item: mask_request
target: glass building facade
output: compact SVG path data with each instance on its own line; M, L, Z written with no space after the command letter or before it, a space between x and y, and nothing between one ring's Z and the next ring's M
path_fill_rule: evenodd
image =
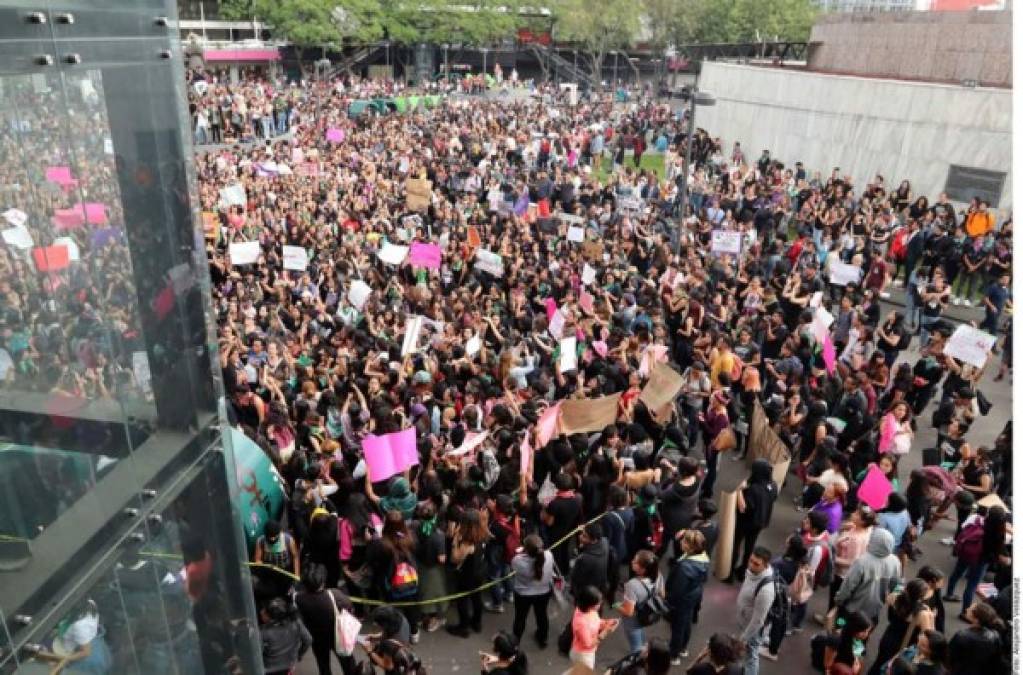
M0 673L131 673L260 673L258 638L237 500L239 479L224 428L214 328L210 325L208 272L199 214L174 3L157 0L0 0L0 509Z

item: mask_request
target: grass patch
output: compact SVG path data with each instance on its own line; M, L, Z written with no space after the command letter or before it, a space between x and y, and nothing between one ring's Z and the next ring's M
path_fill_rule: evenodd
M664 153L644 153L640 161L640 169L644 171L653 171L660 181L664 179ZM597 175L598 180L603 184L607 182L611 174L613 163L610 156L606 154L602 162L601 168ZM625 158L624 167L635 170L633 158L631 153L626 153Z

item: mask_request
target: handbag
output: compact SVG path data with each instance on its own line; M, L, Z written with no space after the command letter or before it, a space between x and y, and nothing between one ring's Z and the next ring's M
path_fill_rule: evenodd
M361 622L349 613L346 609L339 611L336 604L336 600L329 589L326 592L331 605L334 617L334 650L341 656L351 656L354 652L361 626Z

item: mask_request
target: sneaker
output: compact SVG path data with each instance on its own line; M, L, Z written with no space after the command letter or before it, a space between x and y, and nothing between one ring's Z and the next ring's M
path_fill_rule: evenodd
M881 298L886 300L891 298L891 294L890 293L885 291L886 292L882 292L879 294Z
M953 603L957 603L961 601L960 597L950 594L945 594L942 599L947 602Z
M670 662L672 666L681 666L682 664L682 659L681 657L677 657L670 660L672 661Z
M419 643L420 639L420 632L415 632L410 635L410 642L414 645Z
M442 617L433 617L427 622L426 629L429 633L435 632L446 624L446 618Z
M489 612L497 614L502 614L506 611L502 603L497 605L491 605L488 607L484 608Z
M771 653L768 647L762 646L759 650L760 656L769 660L774 661L778 661L778 655Z
M955 306L960 306L962 303L961 299L957 296L952 296L952 304Z
M946 546L953 546L954 544L954 538L952 537L945 537L940 540L941 543Z

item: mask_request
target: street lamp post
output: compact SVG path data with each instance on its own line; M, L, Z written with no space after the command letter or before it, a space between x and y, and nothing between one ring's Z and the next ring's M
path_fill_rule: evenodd
M444 73L445 87L449 82L450 77L449 74L448 51L451 46L447 43L442 44L444 55Z
M694 86L690 93L687 127L687 139L685 161L683 168L684 176L680 192L681 214L678 226L675 229L675 242L674 249L677 257L680 253L682 237L681 229L685 223L688 200L689 169L692 158L693 137L695 130L695 111L697 105L706 106L713 106L717 102L710 94L698 91Z
M484 47L481 50L483 59L482 60L483 67L482 70L485 79L487 72L487 58L488 48Z

